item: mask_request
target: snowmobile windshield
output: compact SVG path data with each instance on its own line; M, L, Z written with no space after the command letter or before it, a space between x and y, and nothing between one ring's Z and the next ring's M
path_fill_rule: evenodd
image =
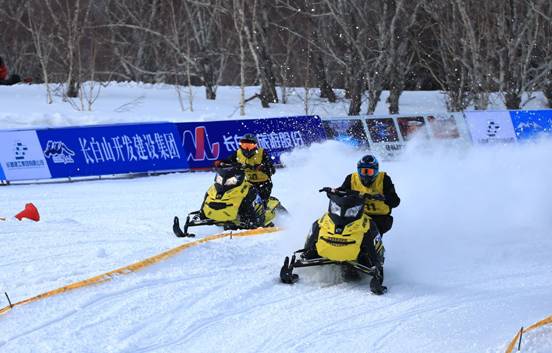
M243 171L239 168L233 167L226 167L222 168L217 168L216 171L217 173L215 177L215 187L218 194L222 194L229 190L242 184L243 180L245 179L245 175Z
M329 207L329 211L330 217L335 224L339 226L343 226L360 218L362 215L364 207L364 200L356 194L327 194L330 200Z

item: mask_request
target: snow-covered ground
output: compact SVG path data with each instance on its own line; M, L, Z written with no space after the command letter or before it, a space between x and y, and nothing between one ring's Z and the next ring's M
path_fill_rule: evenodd
M389 353L420 352L502 352L521 326L529 325L551 314L552 272L552 185L551 142L545 141L523 145L474 148L459 151L437 147L430 152L411 146L400 160L381 164L393 179L403 203L394 212L395 226L384 238L387 251L385 279L390 291L384 296L371 296L367 278L358 283L344 283L334 268L297 270L301 282L291 286L279 283L278 273L284 257L302 246L311 223L327 209L327 199L317 191L321 186L339 185L363 153L332 141L283 156L286 168L276 171L274 192L292 214L278 220L281 232L245 238L224 238L193 247L171 259L138 272L115 278L110 282L81 289L16 308L0 317L0 352L366 352ZM5 186L0 188L0 216L11 218L0 224L0 292L8 292L13 302L127 265L192 240L175 238L171 232L172 218L197 209L214 175L207 173L187 173L145 178ZM132 114L107 117L107 112L80 113L68 110L56 114L38 110L37 96L18 109L3 96L0 128L17 126L82 124L100 122L121 122ZM526 335L521 352L549 353L552 340L548 327ZM28 201L37 205L42 217L40 223L12 219ZM144 111L136 107L136 120L156 120L153 100ZM198 230L198 238L221 230L207 228ZM159 120L172 120L168 111L159 113ZM129 99L129 89L114 106ZM175 120L192 118L179 115L175 107ZM221 111L231 110L222 103L216 107ZM436 99L427 108L439 109ZM277 116L301 111L279 111ZM166 109L159 97L158 110ZM9 115L23 119L11 122ZM137 89L136 96L148 90Z
M94 93L99 93L89 112L87 100L74 99L72 104L63 101L61 88L52 84L54 104L47 104L45 85L30 85L0 86L0 129L11 128L24 128L30 125L46 127L112 123L162 121L195 121L235 119L239 118L239 87L224 86L218 87L216 100L206 100L203 87L193 87L193 111L190 111L187 87L181 90L184 112L181 108L176 89L171 85L159 85L131 83L112 83L103 88L95 84ZM337 103L331 104L317 98L316 90L311 90L308 97L308 102L305 106L305 90L301 88L288 89L288 104L272 104L269 109L262 108L258 99L248 102L245 109L246 117L253 118L299 115L342 116L347 115L349 101L340 97ZM402 94L400 100L400 114L420 114L446 111L445 98L439 91L407 91ZM537 92L523 108L530 109L546 107L546 100L541 91ZM386 102L388 92L384 91L375 113L379 115L386 114L388 110ZM504 105L498 95L492 95L490 109L504 109ZM246 99L258 91L258 87L246 87ZM365 112L368 104L364 100L361 111ZM343 92L338 90L338 95L343 96Z

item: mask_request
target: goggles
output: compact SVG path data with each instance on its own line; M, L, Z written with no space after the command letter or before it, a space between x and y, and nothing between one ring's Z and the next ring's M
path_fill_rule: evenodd
M257 144L253 142L248 142L242 141L244 142L240 142L240 147L241 149L250 151L253 150L257 148Z
M367 176L374 176L377 172L377 170L373 168L358 168L360 175Z

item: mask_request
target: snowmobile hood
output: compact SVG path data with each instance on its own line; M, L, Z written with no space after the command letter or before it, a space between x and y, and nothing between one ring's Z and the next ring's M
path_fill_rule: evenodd
M328 210L328 214L334 224L342 229L347 225L359 219L363 216L363 211L365 206L364 201L361 197L355 194L340 195L332 194L328 194L328 198L330 199Z
M333 261L352 261L356 260L360 252L360 248L365 234L370 228L370 217L364 214L359 218L347 224L343 228L336 225L333 221L330 214L326 213L318 222L320 229L318 236L318 240L316 243L316 249L319 255Z
M237 220L239 208L243 200L248 193L251 187L251 184L247 182L242 182L239 186L230 188L221 193L220 194L216 183L209 188L204 202L202 208L202 210L205 216L217 222L231 222Z
M245 174L243 170L234 166L230 166L232 167L216 168L216 175L214 181L214 185L218 195L222 195L230 190L238 187L243 184L245 178Z

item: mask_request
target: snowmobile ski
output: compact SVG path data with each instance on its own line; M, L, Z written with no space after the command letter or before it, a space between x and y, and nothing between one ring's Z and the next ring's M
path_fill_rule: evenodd
M280 272L280 278L282 282L288 284L292 284L298 281L299 280L299 276L297 274L293 274L293 268L295 261L295 255L293 255L291 259L291 263L289 257L286 256L285 260Z
M178 237L195 237L195 234L192 234L187 232L188 218L184 229L184 231L182 231L180 227L179 219L176 215L174 218L173 226L173 230L174 234Z

